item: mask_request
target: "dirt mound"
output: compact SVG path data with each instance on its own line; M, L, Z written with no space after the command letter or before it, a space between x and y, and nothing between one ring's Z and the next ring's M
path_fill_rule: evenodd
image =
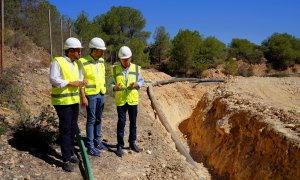
M203 77L210 79L214 78L217 79L226 79L227 77L222 71L223 67L221 67L217 69L211 68L213 69L208 69L206 70L202 73Z
M162 80L169 79L172 77L164 73L154 69L145 69L147 70L142 70L142 73L144 78L146 82L151 81Z
M205 162L206 165L215 170L210 172L218 177L234 179L299 179L300 175L299 169L294 167L300 167L300 131L299 127L300 121L300 98L300 83L299 78L236 78L211 92L207 93L199 102L189 119L180 125L180 129L188 136L188 140L193 158L200 162Z
M238 66L238 75L243 76L249 77L250 76L260 76L273 75L277 75L294 76L299 77L299 74L293 74L298 72L300 72L300 65L298 64L293 65L295 66L289 67L285 70L280 71L273 69L270 68L266 62L263 62L259 64L251 64L247 63L242 60L238 60L237 62ZM225 66L226 65L223 64L219 65L215 68L208 69L204 71L203 70L202 76L209 79L214 78L216 78L227 79L231 77L225 74L227 73L224 74L225 70Z

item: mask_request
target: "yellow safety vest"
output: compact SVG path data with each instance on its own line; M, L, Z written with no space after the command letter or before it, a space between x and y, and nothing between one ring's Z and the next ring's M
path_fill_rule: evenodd
M52 86L51 100L53 105L66 105L75 104L80 102L79 92L79 88L77 87L65 86L64 88L60 88ZM72 70L68 61L63 57L55 57L51 62L52 64L55 60L59 63L64 79L71 82L72 81L77 81L79 80L78 67L77 63L73 61L74 67L74 71Z
M134 82L138 82L138 79L141 67L132 63L131 63L129 68L127 84L125 80L125 75L124 75L122 66L120 65L119 65L112 67L112 76L116 85L120 83L122 89L118 91L114 91L115 99L115 104L118 106L122 106L127 103L130 105L137 105L139 100L139 96L138 89L132 88L131 89L130 84Z
M105 80L105 72L104 59L102 58L100 58L97 60L98 64L98 72L97 72L94 64L95 60L90 56L85 56L87 57L80 58L78 62L82 65L81 66L83 69L84 78L89 81L87 85L85 85L85 94L88 95L95 95L100 93L104 94L106 93Z

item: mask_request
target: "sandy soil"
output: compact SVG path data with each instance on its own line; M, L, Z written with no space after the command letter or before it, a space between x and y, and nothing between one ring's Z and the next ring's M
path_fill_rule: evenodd
M203 87L204 93L199 90L193 93L195 97L200 93L202 97L198 102L190 101L186 98L182 102L181 98L192 92L185 83L175 84L155 88L158 99L163 106L163 110L175 127L179 123L179 128L187 140L192 157L199 162L203 162L209 168L213 179L288 179L298 179L300 176L300 170L291 167L299 167L300 163L300 102L300 77L278 78L272 78L252 77L248 78L238 77L233 77L218 86L214 86L209 89ZM186 89L185 93L172 91L175 87L178 89ZM190 109L192 113L187 119L185 115L186 109ZM173 109L180 110L181 113L173 115ZM188 105L189 103L194 104L194 106Z
M108 95L106 97L106 105L103 116L103 141L110 147L110 151L102 153L101 157L93 157L89 156L94 179L199 179L197 178L207 179L211 176L205 168L201 171L187 163L182 155L177 151L171 138L153 112L146 90L146 86L141 91L141 101L139 106L138 125L138 138L137 143L144 150L140 153L135 153L125 148L125 157L119 158L115 154L117 115L115 106L113 102L113 98ZM6 133L1 135L0 142L0 175L5 179L73 179L83 179L82 165L77 168L71 173L64 172L61 168L60 150L57 144L45 149L36 144L29 139L23 139L22 135L14 133L18 122L18 117L15 111L7 108L2 104L0 113L6 118L2 119L9 124L10 128ZM11 60L6 67L11 67L15 64L20 65L20 71L15 76L15 81L24 86L23 97L23 103L31 113L33 120L40 116L43 106L56 117L54 109L50 104L50 84L48 78L48 68L43 65L39 56L29 58L30 56L25 54L21 62L21 56L12 52L15 50L9 50L7 58ZM153 70L143 71L146 81L153 81L170 77L165 74ZM85 110L82 108L79 119L79 127L84 138L85 136ZM129 124L126 125L125 142L127 141Z
M243 99L247 99L252 100L259 101L267 105L277 107L286 110L294 110L300 112L300 77L278 78L272 78L268 77L262 78L257 77L245 78L239 77L241 78L234 79L227 87L228 91L240 94Z
M91 166L95 179L205 179L216 178L233 179L254 178L265 179L270 178L293 179L300 178L299 168L290 171L291 167L299 167L300 163L299 139L300 115L300 77L291 78L226 77L226 82L221 84L203 84L197 85L185 82L166 85L154 88L154 92L170 123L190 150L193 158L199 162L199 168L192 167L177 150L169 134L160 122L152 108L146 89L148 83L159 80L172 78L170 76L155 70L143 70L143 75L147 83L141 91L138 120L138 143L144 151L138 154L126 149L124 158L119 158L115 154L117 116L112 96L106 95L106 104L103 120L103 141L112 149L107 152L103 152L101 158L90 157ZM1 123L6 122L10 125L10 130L0 136L0 176L5 179L83 179L82 167L71 173L66 173L60 168L61 163L58 144L51 147L52 151L45 151L34 146L19 147L21 137L15 137L14 132L18 118L15 111L7 108L4 104L0 104ZM5 63L6 68L16 64L21 68L15 77L16 81L24 86L23 103L30 111L33 117L40 116L42 107L48 107L48 111L54 113L54 109L50 105L50 85L48 79L48 68L43 65L47 56L44 52L39 54L40 49L27 54L16 54L17 51L6 48L6 59L11 60ZM85 113L83 108L79 120L79 124L83 137L85 136ZM128 136L128 123L126 126L125 141ZM224 77L218 70L216 78ZM260 164L266 166L261 168ZM258 172L256 177L254 172ZM202 162L207 168L203 167Z

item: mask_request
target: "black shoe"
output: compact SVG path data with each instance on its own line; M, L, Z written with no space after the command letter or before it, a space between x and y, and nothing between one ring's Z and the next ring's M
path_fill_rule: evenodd
M72 157L71 155L70 162L75 164L79 164L80 161L79 160L76 155L73 155Z
M121 146L118 146L117 148L116 155L120 157L122 157L124 155L123 150Z
M130 149L138 153L142 150L134 143L130 143Z
M63 165L62 169L68 172L72 172L73 170L73 166L70 161L66 161L68 162L64 162Z

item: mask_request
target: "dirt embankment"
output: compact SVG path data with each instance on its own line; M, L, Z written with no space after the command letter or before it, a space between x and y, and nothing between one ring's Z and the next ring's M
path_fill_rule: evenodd
M253 77L251 78L237 78L207 94L201 99L189 119L184 122L180 125L180 129L187 135L190 148L190 152L194 159L200 162L204 162L209 167L215 170L213 172L218 177L234 179L299 179L300 177L300 114L299 110L300 108L300 78L263 78Z
M137 144L144 150L140 153L136 153L129 150L127 142L129 125L128 121L125 129L125 154L123 158L120 158L115 155L117 116L116 108L113 101L113 97L106 95L106 100L102 123L102 133L103 141L110 147L110 151L106 152L102 152L101 157L95 157L89 156L92 171L95 179L200 179L209 179L209 175L206 169L199 173L196 169L186 162L184 157L177 151L173 142L170 136L158 119L152 109L151 104L146 91L146 86L140 91L141 95L137 125L138 129L138 135ZM61 167L62 163L58 144L51 145L46 142L42 143L48 145L46 149L32 139L23 138L26 134L15 134L17 125L20 120L15 110L8 108L7 104L0 104L1 123L8 123L8 127L5 133L1 134L0 139L0 177L4 179L83 179L83 170L82 166L76 166L75 171L71 173L64 172ZM18 54L16 50L7 48L5 66L7 69L15 64L19 69L16 74L12 74L15 82L25 88L22 92L22 103L30 112L33 121L38 118L49 118L42 115L42 108L46 107L47 112L51 112L55 114L55 121L58 121L54 110L50 103L50 84L48 78L48 68L41 63L48 54L44 57L42 52L38 55L34 53L42 50L36 47L33 51L25 54ZM152 70L147 70L142 72L145 79L149 81L167 79L171 76ZM84 138L85 136L85 125L86 121L84 108L82 108L79 119L79 127ZM35 133L37 138L42 129L36 129L36 131L29 133ZM79 147L76 147L76 151L79 155Z
M300 179L299 131L300 123L300 78L234 78L222 85L200 84L195 87L189 83L176 83L154 88L154 92L170 122L173 129L180 133L179 129L185 134L180 136L183 141L187 139L186 146L189 145L191 156L200 163L204 162L216 178L245 179ZM116 141L116 110L112 97L107 96L103 120L103 140L112 149L108 152L103 152L101 158L90 157L90 162L95 179L188 179L211 178L206 169L202 165L199 171L186 162L184 157L177 151L169 134L162 125L153 111L145 87L140 91L141 95L138 120L138 143L144 150L138 154L126 149L124 158L119 158L114 154ZM8 123L10 130L0 136L0 176L5 179L82 179L82 166L71 173L65 173L61 168L61 162L58 144L47 150L39 148L36 144L32 146L20 141L20 137L15 137L13 130L18 118L14 115L15 111L7 108L5 104L0 104L1 121ZM24 87L23 98L23 104L29 109L32 116L39 116L44 106L48 107L48 112L54 112L50 102L50 84L48 80L48 69L42 64L49 55L42 52L38 54L42 50L38 48L31 53L23 54L17 54L15 50L7 50L5 59L10 60L5 63L6 68L16 64L21 69L15 76L15 81ZM151 81L169 79L169 75L153 70L143 70L144 80ZM85 137L85 113L82 109L79 120L79 127ZM128 137L128 122L126 123L125 142Z
M199 84L187 82L177 82L175 83L169 84L161 86L156 86L154 89L154 93L157 100L163 108L163 111L173 129L179 133L179 135L181 134L178 128L179 124L184 120L189 118L197 104L197 103L202 97L205 93L212 90L218 86L218 84L214 83Z

